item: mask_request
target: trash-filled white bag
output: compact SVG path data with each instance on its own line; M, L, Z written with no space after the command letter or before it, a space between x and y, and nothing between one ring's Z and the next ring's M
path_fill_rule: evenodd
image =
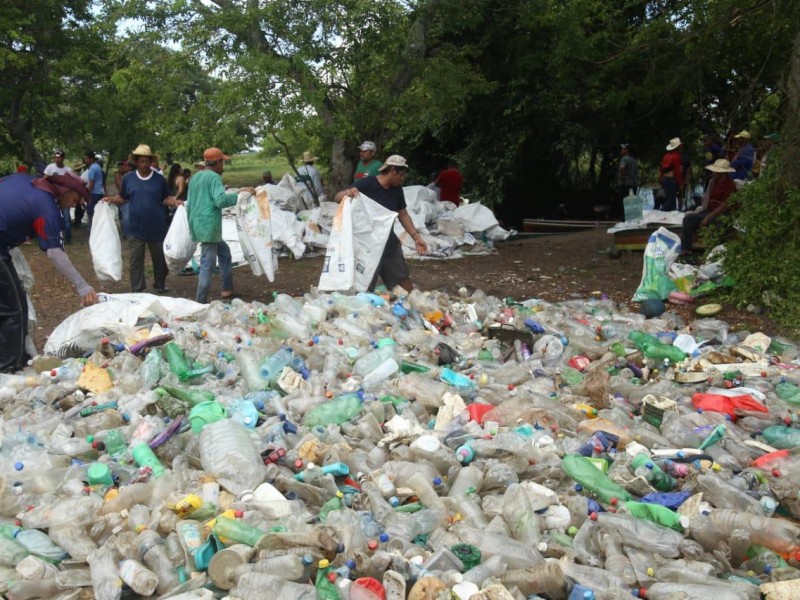
M98 297L99 302L72 314L59 324L48 338L44 348L44 353L64 358L82 356L86 352L94 349L98 341L105 336L123 340L135 327L143 322L169 321L190 316L201 317L208 306L186 299L142 293L118 294L100 294Z
M642 277L640 284L633 297L633 301L638 302L648 299L666 299L672 291L677 291L677 287L668 274L671 265L679 254L681 250L681 241L679 236L663 227L661 227L650 235L644 254Z
M172 222L163 243L163 249L166 262L170 272L174 274L180 272L191 259L195 252L197 246L196 242L192 240L188 221L187 212L185 206L180 205L174 213Z
M343 198L334 221L318 287L322 291L352 291L359 292L367 290L379 265L383 250L396 218L396 213L383 207L363 194L359 194L355 199Z
M239 238L245 258L255 276L265 275L270 282L274 281L277 262L273 249L273 243L271 209L267 192L264 186L256 190L256 195L240 193L236 207L236 221Z
M123 266L120 237L115 220L115 210L107 202L98 202L95 208L89 240L90 251L96 275L99 280L120 282L122 276Z

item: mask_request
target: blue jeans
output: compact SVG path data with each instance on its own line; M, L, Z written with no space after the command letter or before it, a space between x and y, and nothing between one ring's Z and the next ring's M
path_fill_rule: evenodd
M65 208L61 209L64 226L63 228L64 232L64 241L67 243L71 243L72 237L72 231L71 208Z
M232 266L230 250L226 242L210 243L203 242L201 245L201 255L198 285L196 297L196 301L200 303L207 303L210 286L213 273L217 260L219 261L220 273L222 281L222 292L233 292L233 287Z

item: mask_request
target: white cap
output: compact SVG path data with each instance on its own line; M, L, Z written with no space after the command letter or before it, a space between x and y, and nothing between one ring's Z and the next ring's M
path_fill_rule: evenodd
M364 151L377 151L376 145L374 142L370 141L365 141L359 146L359 150Z

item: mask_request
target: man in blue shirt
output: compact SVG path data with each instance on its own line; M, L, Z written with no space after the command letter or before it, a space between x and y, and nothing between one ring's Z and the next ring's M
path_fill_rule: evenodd
M73 283L82 299L82 305L87 306L97 302L95 291L81 276L74 267L64 251L62 237L64 226L62 210L89 200L89 194L78 177L67 175L55 175L47 179L32 179L26 175L13 175L0 180L0 371L16 370L25 366L27 359L25 351L25 339L27 335L28 315L25 293L11 259L10 250L29 239L36 237L42 250L47 252L48 257L58 271Z
M117 196L102 197L102 201L120 205L128 203L128 214L126 231L130 253L130 280L132 293L143 292L146 287L144 268L145 246L149 250L154 272L154 292L159 293L168 292L165 283L168 270L163 251L163 244L168 228L168 207L176 207L184 203L170 196L166 179L151 168L155 156L148 145L141 144L133 151L131 159L136 164L136 170L125 175L122 180L122 188Z
M734 158L730 163L731 168L735 168L735 172L730 174L731 179L741 181L738 185L739 188L745 181L749 179L755 158L755 150L753 146L750 142L751 134L746 130L744 130L734 136L734 139L739 146L736 154Z
M97 202L101 200L104 195L104 186L103 182L104 178L103 172L100 166L97 162L96 157L93 151L90 150L84 153L83 162L87 169L87 178L86 185L90 195L90 200L87 206L86 211L89 217L89 226L90 228L94 212L94 208Z

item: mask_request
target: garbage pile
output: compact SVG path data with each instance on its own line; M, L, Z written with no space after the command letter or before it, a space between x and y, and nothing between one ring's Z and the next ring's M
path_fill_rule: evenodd
M151 303L133 322L101 338L80 358L37 357L25 372L0 376L2 435L0 463L0 589L6 598L209 598L350 599L691 598L745 599L798 597L800 544L799 446L800 377L797 344L757 332L732 332L725 322L711 318L685 322L672 312L649 320L599 296L553 304L534 299L517 302L462 288L457 295L415 291L407 296L322 294L313 289L301 299L278 293L270 305L240 301L175 312Z

